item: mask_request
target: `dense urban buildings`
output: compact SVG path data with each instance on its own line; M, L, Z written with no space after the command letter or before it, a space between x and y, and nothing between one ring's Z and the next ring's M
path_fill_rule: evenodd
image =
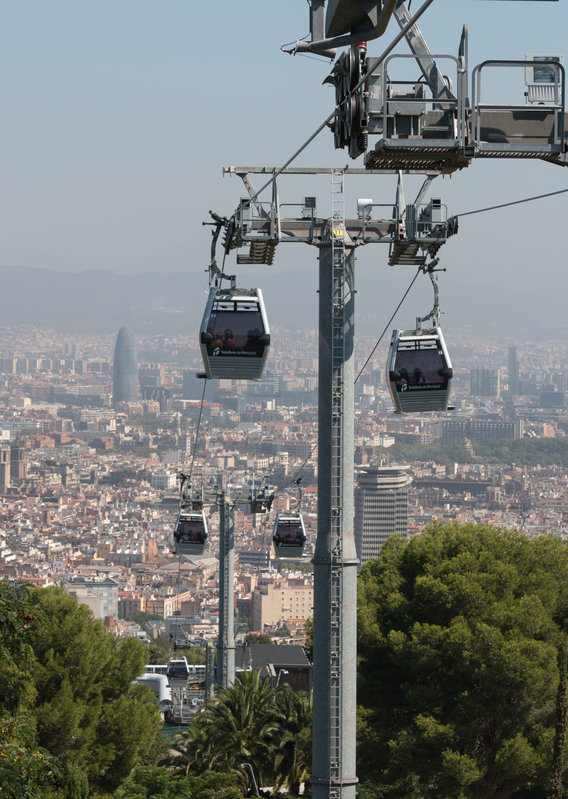
M245 507L238 507L235 520L235 601L240 639L251 629L279 642L298 643L305 641L305 620L313 615L312 557L317 530L317 334L273 328L273 346L263 382L197 380L202 367L197 342L188 336L137 336L137 349L131 334L108 335L74 336L24 326L3 328L0 342L0 573L42 585L59 584L83 602L118 635L135 635L144 639L174 635L180 644L217 640L219 604L219 512L214 503L205 505L210 537L203 557L174 557L172 533L178 507L178 472L191 469L196 487L272 485L276 496L270 514L251 516ZM416 536L433 520L475 521L520 528L530 537L547 533L568 537L568 468L560 456L568 441L568 361L566 344L551 342L514 343L519 393L510 392L511 358L507 341L495 343L456 337L452 339L456 411L450 414L394 415L384 378L385 349L375 355L355 385L355 530L360 561L373 557L391 532ZM303 481L302 511L308 536L302 560L274 559L271 545L275 514L295 507L299 498L294 480L300 471ZM140 362L129 374L137 391L113 406L114 349ZM493 448L522 446L541 448L531 468ZM357 366L363 365L376 341L360 336L357 341Z

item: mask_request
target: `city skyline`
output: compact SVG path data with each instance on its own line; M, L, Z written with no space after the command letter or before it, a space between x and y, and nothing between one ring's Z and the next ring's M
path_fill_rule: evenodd
M217 8L224 22L216 37L212 57L210 39L194 33L208 23L206 8L190 9L182 0L174 0L163 15L148 1L79 10L68 0L57 0L47 8L0 3L4 25L6 135L11 157L6 174L3 213L7 233L0 245L0 265L52 269L69 273L110 270L122 274L183 272L182 292L198 295L207 287L203 271L209 261L210 229L202 226L210 208L222 214L232 213L244 191L239 179L222 178L221 167L233 164L281 165L329 113L333 101L330 89L320 84L331 68L327 59L283 55L279 47L304 35L308 25L306 3L270 6L254 0L243 15L233 3L223 0ZM535 202L461 219L459 232L442 250L442 265L448 269L441 286L442 308L458 305L453 296L462 293L459 312L474 317L483 310L483 290L493 304L492 316L498 319L500 306L516 306L519 320L556 317L544 312L565 285L560 236L550 236L550 230L562 230L564 195ZM462 25L468 23L470 66L489 58L524 58L527 53L565 54L563 34L568 18L566 3L483 3L436 0L419 23L433 53L456 53ZM460 214L504 202L566 188L565 170L539 162L491 162L477 162L451 177L434 180L431 195L440 196L450 214ZM400 297L411 278L386 267L386 247L378 252L361 253L358 269L359 294ZM226 94L220 107L214 86L221 86L235 51L234 39L248 43L238 51L243 70L258 74L254 98L244 101L240 92ZM282 202L300 203L305 195L317 195L320 214L328 214L330 184L325 177L311 180L282 177L278 184ZM387 175L348 182L348 205L354 212L358 195L387 205L394 201L397 178ZM298 163L344 166L349 159L343 151L334 151L331 134L324 130ZM274 268L286 272L297 265L298 249L279 246ZM494 93L524 104L523 87L513 81ZM261 286L266 269L239 268L243 281ZM214 121L205 137L192 115L197 99L203 116ZM422 179L407 178L406 199L413 198ZM299 124L289 133L290 97ZM236 120L228 143L224 131L228 119ZM300 255L315 277L315 259ZM204 63L209 65L206 79L196 80ZM385 46L382 41L370 44L373 55ZM392 24L382 39L390 41L394 33ZM261 97L272 98L268 115ZM459 293L443 286L462 286ZM83 311L91 297L83 297Z

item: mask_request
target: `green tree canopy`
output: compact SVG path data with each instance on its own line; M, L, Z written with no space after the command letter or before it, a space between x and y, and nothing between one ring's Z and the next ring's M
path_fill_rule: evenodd
M548 466L555 465L563 467L568 466L568 438L523 438L521 439L502 439L483 441L472 440L474 454L467 450L463 442L444 442L439 439L428 445L417 445L397 444L389 448L377 447L376 455L387 455L399 462L427 461L432 460L440 464L483 462L509 465L514 463L523 466Z
M219 773L208 771L199 776L189 776L176 774L166 767L138 766L123 784L116 794L117 799L213 799L243 799L244 793L238 779L235 775Z
M143 672L146 658L144 647L137 640L130 638L120 640L105 630L101 622L94 620L88 608L57 588L31 590L31 603L36 612L27 631L34 658L31 670L31 677L36 695L34 712L39 743L61 762L64 775L76 781L79 769L81 782L87 780L92 789L103 791L113 790L151 748L161 728L161 720L153 693L144 685L132 685L132 681Z
M565 635L568 606L568 550L560 540L547 537L531 540L519 533L481 525L432 524L422 536L406 541L391 537L376 560L364 564L359 581L359 624L360 778L373 782L377 794L392 799L434 797L449 799L504 799L529 786L543 790L549 785L555 730L555 711L558 682L557 654Z
M36 695L30 672L34 659L34 654L28 639L28 626L36 620L36 614L30 603L28 589L23 584L13 584L6 580L0 580L0 782L1 796L7 799L18 799L41 796L43 788L56 776L58 765L45 749L38 747L38 739L33 709Z

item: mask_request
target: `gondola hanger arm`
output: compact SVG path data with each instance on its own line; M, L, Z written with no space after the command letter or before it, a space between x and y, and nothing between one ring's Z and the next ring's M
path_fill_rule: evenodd
M202 222L202 225L214 226L214 231L212 232L211 259L207 270L209 273L209 283L218 286L222 278L230 280L232 289L236 287L236 275L226 275L221 267L220 269L216 260L216 249L219 236L222 229L228 230L232 222L234 222L233 218L222 217L211 210L209 212L213 220L212 222Z
M439 306L439 291L436 277L434 273L438 271L446 271L445 268L435 269L440 260L436 258L429 262L429 264L423 266L422 271L428 274L432 283L434 294L434 305L431 311L425 316L416 318L416 330L421 330L423 321L424 323L432 318L437 325L439 322L440 311Z

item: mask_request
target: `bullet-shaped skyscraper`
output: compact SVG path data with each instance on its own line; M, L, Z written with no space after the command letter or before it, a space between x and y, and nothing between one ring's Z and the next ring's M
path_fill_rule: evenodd
M115 344L113 368L113 405L115 409L119 403L137 401L139 394L137 353L134 340L126 327L122 327L119 331Z

